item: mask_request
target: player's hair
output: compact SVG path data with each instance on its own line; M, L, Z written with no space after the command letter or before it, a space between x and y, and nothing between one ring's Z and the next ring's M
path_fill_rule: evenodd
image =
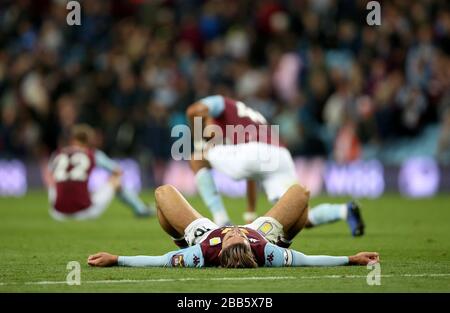
M256 261L252 251L250 247L244 243L237 243L227 247L223 249L219 257L221 267L226 268L255 268L259 266Z
M71 130L70 137L71 140L75 140L81 143L86 145L90 145L92 142L94 135L94 131L92 127L86 124L78 124L73 126Z

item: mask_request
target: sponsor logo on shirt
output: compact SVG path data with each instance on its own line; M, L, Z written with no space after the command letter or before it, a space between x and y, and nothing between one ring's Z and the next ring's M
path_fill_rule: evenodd
M221 243L221 238L219 237L214 237L209 240L209 245L211 246L215 246Z

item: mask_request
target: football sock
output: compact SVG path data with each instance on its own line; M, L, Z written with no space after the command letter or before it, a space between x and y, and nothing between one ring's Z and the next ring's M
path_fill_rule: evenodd
M186 242L184 235L183 237L177 238L171 237L174 243L180 248L184 248L188 247L188 245L187 240Z
M137 214L141 214L144 213L149 210L149 209L146 204L142 201L136 193L128 189L122 188L118 191L118 195L119 199L127 205L132 208L133 212Z
M292 240L287 240L286 238L282 237L281 236L278 240L278 242L276 244L281 247L285 248L289 248L292 243Z
M248 224L252 223L258 216L256 212L247 212L249 211L245 212L244 211L243 216L244 222Z
M217 189L212 176L210 169L206 168L201 168L197 173L195 177L198 191L202 199L210 211L213 216L214 222L220 226L222 226L230 222L230 220L225 208L221 197Z
M308 218L312 225L316 226L319 225L336 221L341 220L345 220L347 217L347 204L322 204L313 208L309 211Z

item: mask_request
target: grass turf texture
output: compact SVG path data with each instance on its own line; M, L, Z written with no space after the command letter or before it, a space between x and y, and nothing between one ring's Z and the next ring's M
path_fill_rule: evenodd
M351 238L346 223L342 222L303 231L296 239L292 247L307 254L349 255L359 251L378 251L381 255L381 286L369 286L366 282L366 276L370 270L364 267L304 268L263 268L246 270L163 268L91 268L86 263L87 256L98 251L104 251L124 255L158 255L177 248L160 228L156 219L136 219L120 202L115 201L102 217L96 221L59 223L52 220L47 213L47 199L44 191L32 191L22 198L0 198L0 292L210 292L432 292L450 292L450 230L448 223L450 216L449 195L441 195L432 199L412 200L389 194L377 200L362 200L363 213L367 226L367 234L361 238ZM63 283L46 283L40 284L35 282L64 282L69 271L65 266L72 260L81 262L81 286L69 286ZM236 223L240 223L246 200L225 198L225 202L232 217ZM319 197L311 199L311 206L323 202L345 201L345 199ZM188 200L205 215L209 216L198 196ZM260 196L258 213L264 212L270 205ZM153 193L147 192L142 196L153 201Z

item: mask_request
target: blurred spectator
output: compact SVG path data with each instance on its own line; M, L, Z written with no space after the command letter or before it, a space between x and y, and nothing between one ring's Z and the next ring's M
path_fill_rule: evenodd
M442 127L440 136L439 141L438 152L438 156L440 160L444 160L448 163L450 152L450 105L446 110L442 112ZM449 102L450 100L448 96L446 101Z
M88 122L97 129L100 147L113 156L135 155L140 158L162 163L170 158L170 126L184 122L184 109L196 99L215 93L236 97L263 113L270 121L279 124L282 137L293 153L308 156L320 155L346 162L359 158L366 145L382 146L390 140L404 136L416 137L430 124L441 122L439 156L449 149L450 135L448 100L450 87L450 13L448 1L442 0L382 2L382 26L372 27L365 24L365 1L297 0L223 1L219 0L191 1L129 1L82 1L82 25L71 27L66 24L66 2L57 0L13 1L0 2L0 157L43 158L65 139L69 127L77 122Z

